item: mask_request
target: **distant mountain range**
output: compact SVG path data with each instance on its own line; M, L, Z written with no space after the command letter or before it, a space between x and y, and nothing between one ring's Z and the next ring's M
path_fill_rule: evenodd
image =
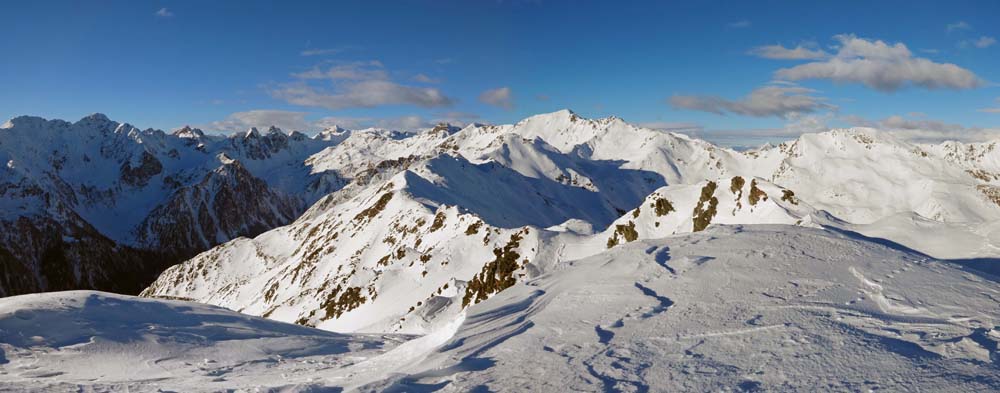
M616 241L690 231L714 222L827 224L892 240L941 258L996 256L1000 237L1000 156L996 143L923 145L907 143L873 129L856 128L804 135L795 141L738 152L683 135L635 127L616 117L589 120L565 110L534 116L512 125L471 125L461 129L445 125L414 131L326 129L312 137L273 128L220 137L187 127L172 133L139 129L95 113L74 123L30 117L16 117L0 127L0 295L63 289L97 289L138 294L166 268L234 238L256 236L290 223L255 240L241 239L211 251L210 256L247 244L264 250L254 255L289 265L257 276L257 286L227 286L229 291L254 291L268 285L286 288L281 302L215 297L263 313L279 311L318 284L282 285L266 277L311 260L318 270L296 280L324 282L339 275L327 271L353 262L373 277L346 279L341 290L370 286L380 260L394 252L393 265L417 257L447 259L415 232L430 236L429 227L413 225L442 217L480 223L483 232L494 231L493 237L480 240L482 260L517 233L603 233L629 227ZM222 283L185 283L193 292L163 285L162 279L149 292L192 297ZM467 266L452 266L434 285L441 286L449 279L468 280L487 261L478 260ZM470 248L459 241L468 227L432 235L436 247ZM664 218L650 219L646 206L658 196L674 209ZM328 318L312 314L324 302L315 298L289 320ZM351 220L384 196L386 211ZM252 264L249 259L214 259L219 263ZM266 241L280 235L280 248ZM324 288L319 297L330 296L335 288Z

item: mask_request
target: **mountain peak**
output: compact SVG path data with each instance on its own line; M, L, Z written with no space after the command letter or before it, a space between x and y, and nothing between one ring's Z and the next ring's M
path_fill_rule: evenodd
M93 113L89 115L82 118L81 121L100 122L107 122L111 120L104 114L102 113Z
M544 113L531 116L521 121L521 122L536 121L568 121L572 122L582 118L573 111L569 109L563 109L548 113Z
M39 124L47 122L49 120L36 116L30 116L22 115L10 119L6 122L0 125L0 129L8 129L18 127L29 127L34 124Z
M444 131L448 133L448 134L452 134L459 131L461 128L457 127L445 122L441 122L431 129L430 132L437 132Z
M199 138L204 136L203 131L197 128L193 128L187 125L173 132L172 135L183 138Z

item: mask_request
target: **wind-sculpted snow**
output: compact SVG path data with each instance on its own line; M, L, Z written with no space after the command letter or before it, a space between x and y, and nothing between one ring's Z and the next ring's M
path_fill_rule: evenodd
M190 392L266 386L298 385L307 391L315 377L311 372L324 368L340 368L357 362L358 358L376 356L411 338L404 336L382 336L344 335L248 316L217 307L180 301L152 300L92 291L71 291L55 293L26 295L0 299L0 391L75 391L79 389L102 391L155 391L160 388ZM325 385L329 382L317 381L315 385Z
M841 232L784 225L710 226L705 231L628 243L582 259L553 264L534 278L522 280L434 326L424 336L339 334L252 317L201 304L87 292L27 295L0 299L0 384L8 391L193 391L245 390L252 391L704 391L993 391L1000 388L1000 284L998 279L910 251ZM449 229L455 217L448 216L438 231Z
M543 276L517 285L470 309L454 337L422 361L423 369L364 386L361 390L414 391L429 389L509 391L753 391L878 390L989 391L1000 388L1000 318L1000 284L924 256L819 230L781 226L714 227L696 234L637 242L593 257L563 264Z

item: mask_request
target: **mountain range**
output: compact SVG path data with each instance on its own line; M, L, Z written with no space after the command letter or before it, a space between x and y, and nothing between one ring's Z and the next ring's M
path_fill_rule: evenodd
M29 117L14 118L0 129L0 286L1 295L90 288L143 296L145 300L84 291L38 298L30 306L75 312L89 302L118 304L141 310L157 306L181 320L231 311L183 309L178 301L199 302L266 319L236 319L244 331L288 330L301 346L319 340L305 326L340 333L364 366L340 364L333 378L347 378L356 388L412 390L444 381L469 388L526 373L545 357L568 375L591 375L583 380L549 381L554 387L597 383L609 390L720 388L727 386L818 387L824 379L811 377L839 358L861 359L854 346L870 346L897 378L932 378L933 373L961 374L966 388L991 387L999 337L992 311L1000 289L991 278L1000 243L1000 142L917 144L873 128L836 129L750 150L733 150L682 134L638 127L619 118L587 119L567 110L530 117L511 125L440 126L412 131L327 129L311 137L272 128L219 137L188 127L169 133L135 128L94 114L74 123ZM851 344L780 376L747 374L751 361L718 358L744 334L769 342L825 340ZM719 375L716 385L702 385L679 373L670 379L657 372L672 362ZM621 336L654 337L656 331L676 332L677 338L643 347ZM277 349L270 352L340 363L342 352L296 354ZM152 324L140 318L127 321L214 338L164 320ZM727 337L707 344L713 361L693 355L708 337ZM904 367L914 359L928 359L924 375ZM180 349L161 346L134 356L161 356ZM667 350L695 358L664 360L651 352ZM813 345L802 341L785 355L803 356ZM678 313L690 316L688 323L651 317ZM240 369L248 387L260 383L247 368ZM406 367L399 359L427 361L427 365ZM0 328L21 324L0 317ZM89 326L99 338L106 326ZM581 310L573 300L595 305ZM698 322L715 330L697 332ZM270 325L272 320L304 326Z

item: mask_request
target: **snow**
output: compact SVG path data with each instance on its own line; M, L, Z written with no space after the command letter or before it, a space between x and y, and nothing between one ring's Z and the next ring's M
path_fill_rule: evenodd
M802 390L992 390L1000 386L996 373L1000 288L991 272L1000 250L1000 152L994 143L925 145L902 141L872 128L853 128L806 135L785 143L739 152L687 136L636 127L618 118L586 119L566 110L534 116L512 125L443 126L417 131L327 129L311 139L270 128L220 137L187 128L171 134L139 129L94 114L75 123L20 117L0 132L0 180L90 190L67 211L38 199L5 197L0 202L8 215L29 210L78 215L118 241L128 242L135 224L173 193L187 210L213 203L212 187L243 169L267 183L268 196L242 203L278 212L278 199L294 196L315 203L296 221L250 238L234 238L164 272L138 299L86 291L0 299L0 344L9 365L0 378L21 390L86 388L120 390L316 389L327 386L364 390L601 390L605 391ZM163 163L163 172L141 188L118 184L121 164L138 167L147 152ZM188 236L223 241L229 236L196 227ZM181 180L183 192L167 190L161 178L169 173ZM90 371L87 358L107 363ZM35 131L39 144L24 138Z
M405 136L378 130L353 131L344 141L311 157L312 166L346 173L411 155L420 157L366 183L355 183L321 200L296 222L252 239L241 239L208 251L163 273L143 295L182 297L287 322L299 323L335 331L428 334L462 312L468 283L490 263L516 233L525 233L516 249L519 265L512 274L514 281L530 280L559 265L606 252L609 248L635 240L654 239L695 231L695 211L713 204L703 195L711 181L715 213L707 218L710 224L783 224L840 230L885 239L934 257L953 258L995 257L1000 243L995 217L1000 210L974 189L977 181L953 162L869 129L840 130L805 136L796 141L743 153L720 148L694 138L635 127L617 118L587 120L565 111L535 116L512 126L472 125L457 131L426 131ZM370 218L363 214L389 193L389 201ZM672 208L666 213L655 212L661 198ZM345 297L346 290L356 291L357 298Z
M226 389L312 391L326 387L365 391L572 390L579 391L914 390L987 391L999 388L1000 284L995 278L921 255L834 231L781 225L716 226L701 232L630 243L591 257L561 264L533 279L524 281L472 307L422 337L387 334L339 334L257 318L202 304L80 291L29 295L0 299L0 344L3 366L0 379L8 390L214 391Z

